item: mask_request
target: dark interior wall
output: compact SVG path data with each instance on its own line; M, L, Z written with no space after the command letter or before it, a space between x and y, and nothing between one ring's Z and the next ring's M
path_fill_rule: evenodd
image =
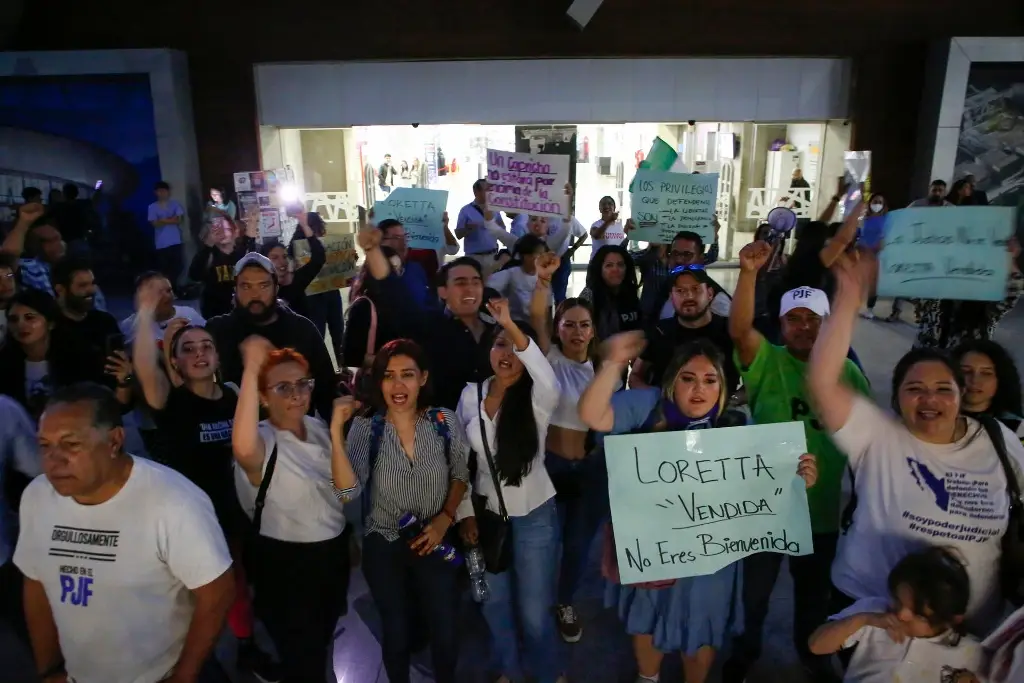
M468 0L390 0L386 3L302 2L257 9L258 3L229 0L148 5L132 0L103 0L99 3L53 0L25 5L21 26L1 48L11 50L61 50L169 47L188 53L202 177L206 183L228 182L232 171L257 167L259 150L252 65L259 62L324 60L675 56L840 56L854 59L855 81L850 105L856 147L874 150L874 182L899 202L915 193L909 187L928 42L956 36L1021 35L1024 31L1024 4L1019 0L991 0L982 11L967 11L960 0L862 0L856 5L808 0L719 0L710 4L670 0L605 0L590 24L581 32L564 13L571 0L522 0L506 5Z

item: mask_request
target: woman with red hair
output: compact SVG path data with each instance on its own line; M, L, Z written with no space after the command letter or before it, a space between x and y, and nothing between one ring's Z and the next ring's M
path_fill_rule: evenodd
M273 639L281 659L283 683L325 683L325 662L338 619L345 608L350 566L343 504L359 491L356 476L344 452L342 429L351 413L351 403L339 399L335 404L330 426L308 415L314 383L307 360L293 349L275 349L265 338L253 336L242 342L244 368L231 441L236 463L236 488L244 509L253 522L248 568L255 592L254 610ZM332 477L332 457L338 461L338 477ZM259 421L261 406L268 417Z

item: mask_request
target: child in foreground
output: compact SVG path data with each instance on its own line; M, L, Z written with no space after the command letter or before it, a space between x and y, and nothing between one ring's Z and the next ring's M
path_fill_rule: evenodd
M980 670L984 652L978 641L963 634L961 626L966 612L970 589L968 576L962 562L946 548L932 547L907 556L894 567L888 578L890 598L871 598L858 601L817 629L808 640L812 653L824 655L855 647L843 681L852 683L983 683L975 672Z

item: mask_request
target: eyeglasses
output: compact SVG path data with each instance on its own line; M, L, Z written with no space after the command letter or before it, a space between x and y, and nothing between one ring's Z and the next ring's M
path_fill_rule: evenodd
M313 391L316 381L312 378L305 378L292 382L280 382L269 389L276 395L282 398L291 398L296 395L303 396L307 396Z
M686 272L704 272L706 267L702 264L689 264L687 265L679 265L670 270L670 275L677 275Z

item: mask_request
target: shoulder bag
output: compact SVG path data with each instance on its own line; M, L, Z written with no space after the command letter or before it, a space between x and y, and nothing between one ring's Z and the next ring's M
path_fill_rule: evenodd
M483 413L483 381L477 384L479 426L484 451L498 503L499 513L495 513L487 507L486 498L481 496L474 496L474 502L480 546L484 556L487 571L493 574L504 572L511 566L512 556L512 530L495 463L490 448Z
M1000 460L1007 482L1007 489L1010 499L1007 528L1002 540L1002 550L1000 564L1000 579L1004 598L1017 607L1024 605L1024 503L1017 474L1010 460L1001 426L996 419L986 415L976 417L987 433Z
M270 483L275 469L278 451L278 445L275 443L268 461L256 496L252 521L252 533L256 536L260 536L263 509L264 509Z

